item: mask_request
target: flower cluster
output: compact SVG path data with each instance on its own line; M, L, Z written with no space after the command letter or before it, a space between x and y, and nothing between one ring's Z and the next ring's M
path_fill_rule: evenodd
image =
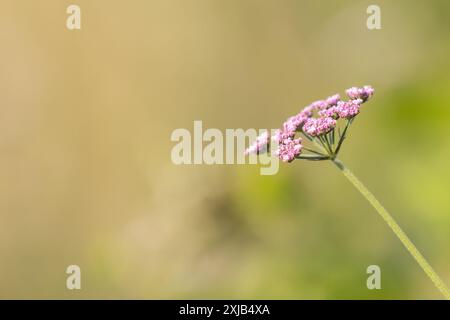
M282 161L286 162L290 162L294 160L296 156L300 154L302 150L303 147L301 143L303 139L299 138L296 138L298 139L286 139L281 142L283 143L280 143L278 148L275 152L275 153Z
M336 120L340 118L351 119L359 113L361 104L363 103L363 99L353 99L355 100L343 101L338 101L336 105L319 111L318 114L323 118L331 118Z
M303 126L303 132L313 137L322 135L326 134L335 128L336 124L337 124L336 120L331 117L321 117L319 118L309 118L305 123Z
M287 119L279 130L272 136L272 140L278 144L278 148L274 152L283 162L291 162L301 154L303 147L301 138L295 138L296 132L301 132L310 140L323 136L327 137L329 133L334 131L339 119L345 119L349 121L359 114L361 105L369 99L374 93L374 89L370 86L365 86L361 88L354 87L347 89L346 93L349 98L347 101L341 100L339 93L322 100L316 101L306 107L297 114ZM259 136L256 140L246 151L247 154L258 153L266 151L271 140L266 131L263 135ZM331 146L328 151L332 152Z
M351 99L362 99L364 102L368 100L374 93L374 89L370 86L365 86L361 88L355 87L354 87L347 89L346 92L347 96Z

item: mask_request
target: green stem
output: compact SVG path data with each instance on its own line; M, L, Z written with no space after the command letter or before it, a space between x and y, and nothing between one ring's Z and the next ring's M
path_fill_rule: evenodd
M324 137L329 150L330 150L330 154L333 154L333 149L330 142L330 135L328 134L327 133Z
M395 234L431 280L437 288L447 300L450 300L450 292L444 283L431 266L415 246L393 218L375 197L362 183L342 162L337 159L332 159L335 164L355 187L365 197L381 216Z
M303 150L305 150L320 156L328 156L325 154L323 154L315 150L305 147L303 147Z
M318 139L321 143L323 147L327 152L328 154L332 154L331 148L330 150L327 144L329 144L324 140L326 140L324 136L319 136L321 135L317 136Z
M335 143L335 128L333 128L333 130L331 132L331 137L330 139L331 141L333 147Z

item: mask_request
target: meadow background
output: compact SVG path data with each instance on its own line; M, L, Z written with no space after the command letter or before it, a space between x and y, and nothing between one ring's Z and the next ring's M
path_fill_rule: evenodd
M276 176L260 176L258 166L178 166L172 165L170 133L178 127L192 130L193 120L202 120L205 128L277 128L287 117L309 103L355 85L371 84L377 91L353 125L340 157L395 217L446 283L450 285L450 59L450 1L396 1L202 0L64 1L0 0L0 298L150 298L391 299L433 299L442 297L370 205L331 163L298 161L282 166ZM65 286L67 265L78 264L82 271L82 291L68 291ZM66 30L67 6L75 2L82 10L82 30ZM374 263L382 269L382 291L366 289L366 268ZM366 9L371 3L381 6L382 29L371 31L366 28Z

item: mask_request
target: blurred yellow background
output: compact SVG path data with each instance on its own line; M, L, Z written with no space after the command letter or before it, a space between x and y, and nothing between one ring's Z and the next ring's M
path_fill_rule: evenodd
M374 1L224 0L136 0L130 1L0 0L0 298L263 298L286 299L429 299L440 298L440 294L373 209L331 163L298 161L282 166L276 176L260 176L258 166L224 165L175 166L170 160L170 133L178 127L192 130L193 120L202 120L206 128L275 128L305 105L355 85L371 84L377 92L353 124L340 156L396 218L446 283L450 285L450 141L448 132L450 117L450 1L375 1L381 8L382 29L370 31L366 28L367 8ZM66 290L66 266L78 264L82 271L82 290ZM381 266L382 290L366 289L366 267L373 264ZM66 29L66 9L72 2L80 6L82 30Z

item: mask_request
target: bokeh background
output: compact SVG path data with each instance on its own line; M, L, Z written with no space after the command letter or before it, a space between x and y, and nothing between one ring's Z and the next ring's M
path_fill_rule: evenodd
M205 128L277 128L285 118L311 102L353 86L372 84L377 92L354 124L340 156L396 218L448 285L450 281L450 108L450 4L447 0L398 1L200 0L67 1L0 0L0 298L262 298L285 299L441 299L440 294L369 204L331 163L298 161L281 167L277 176L261 176L255 165L175 166L170 160L172 130L180 127L192 130L193 120L202 120ZM77 263L82 269L82 291L66 290L66 266ZM82 30L66 30L66 7L74 2L82 8ZM373 264L382 267L382 291L366 289L366 267ZM382 29L371 31L366 28L366 9L371 3L381 6Z

